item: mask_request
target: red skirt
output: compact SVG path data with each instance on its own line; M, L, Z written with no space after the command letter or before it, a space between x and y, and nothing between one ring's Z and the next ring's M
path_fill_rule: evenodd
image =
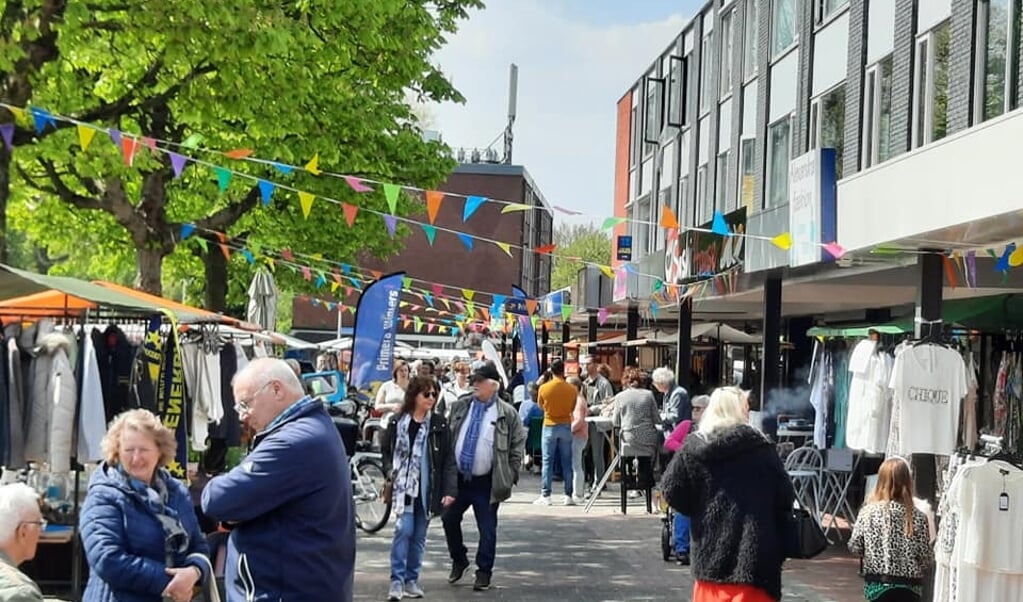
M776 602L776 600L764 591L750 585L721 584L696 581L694 587L692 602Z

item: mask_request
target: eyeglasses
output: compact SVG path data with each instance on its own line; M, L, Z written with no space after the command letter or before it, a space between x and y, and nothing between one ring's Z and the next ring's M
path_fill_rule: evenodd
M35 521L20 521L19 525L20 524L34 524L39 526L40 530L45 530L48 523L46 519L40 519Z
M265 383L260 387L250 396L246 399L237 399L234 407L235 411L240 414L244 412L248 412L252 409L251 405L257 395L274 382L272 380Z
M424 397L429 398L436 398L438 392L434 391L427 391L421 393Z

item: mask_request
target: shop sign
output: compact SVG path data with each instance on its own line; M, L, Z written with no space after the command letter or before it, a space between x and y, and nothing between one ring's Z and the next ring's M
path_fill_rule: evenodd
M632 252L633 244L632 246L633 237L630 235L621 235L616 237L616 259L619 261L632 261Z
M820 244L835 241L837 232L836 221L836 179L835 164L836 154L834 149L816 149L791 160L789 168L789 231L792 238L792 245L789 252L789 265L793 267L805 266L828 260L831 256L824 252Z
M664 282L671 284L676 284L688 275L687 255L683 242L682 235L673 237L667 241L665 253L664 270L665 275Z
M687 277L691 279L708 278L743 263L745 244L746 214L746 207L742 207L723 216L731 236L724 236L710 232L699 232L691 230L687 232L686 257L682 264L688 263ZM709 222L699 227L704 230L710 230L713 222Z
M507 298L504 303L505 312L516 315L525 316L529 316L529 311L526 303L526 299L522 298Z

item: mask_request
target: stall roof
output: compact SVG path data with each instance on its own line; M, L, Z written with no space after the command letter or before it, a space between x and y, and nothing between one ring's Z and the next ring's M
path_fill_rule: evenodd
M945 301L942 306L943 321L947 324L988 332L997 332L1002 330L1023 328L1023 295L1013 294L949 300ZM915 322L911 316L900 319L881 325L859 324L842 327L813 327L806 332L808 336L856 338L868 336L870 329L886 334L914 333Z
M222 322L234 325L246 330L259 330L258 325L251 325L232 317L198 308L110 282L96 280L93 284L137 300L145 304L151 305L160 309L165 309L173 312L180 319L184 316L194 316L199 319L193 321L207 321Z

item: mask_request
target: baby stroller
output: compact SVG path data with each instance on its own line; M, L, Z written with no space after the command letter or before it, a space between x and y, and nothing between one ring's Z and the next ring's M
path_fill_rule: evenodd
M661 520L662 524L660 542L661 540L662 557L665 562L670 561L675 554L674 535L674 512L658 489L655 493L656 502L659 506L662 516Z

